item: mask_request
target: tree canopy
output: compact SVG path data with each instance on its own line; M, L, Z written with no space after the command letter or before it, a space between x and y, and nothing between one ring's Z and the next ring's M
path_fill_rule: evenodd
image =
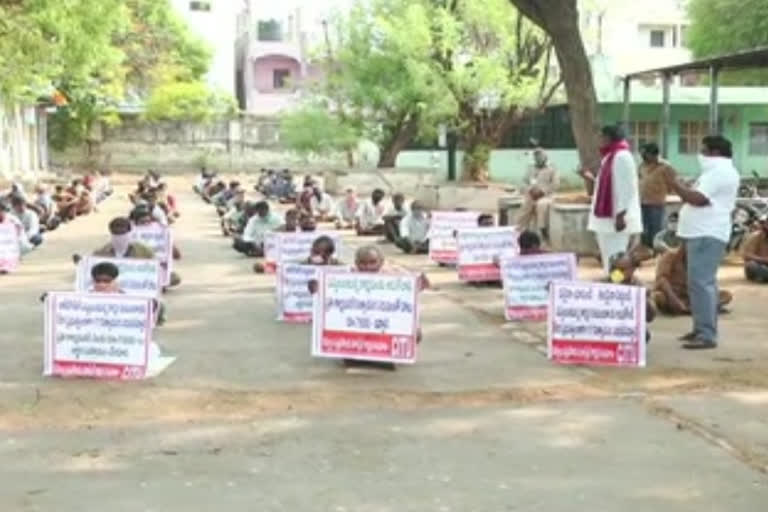
M201 79L208 69L211 53L202 41L191 33L167 0L25 0L0 2L0 96L5 101L31 101L55 94L61 101L51 120L50 132L52 145L59 148L78 143L87 137L94 122L115 117L116 107L128 97L142 101L150 98L156 88L163 88L168 101L168 83L194 84L198 97L209 98L220 96L210 90L200 95ZM176 115L185 109L166 101L156 101L154 105L166 105L170 110L168 115ZM180 98L190 91L188 87L175 96ZM213 104L217 102L204 101L200 104Z
M687 34L687 43L696 57L706 57L745 50L768 45L768 3L764 0L689 0L689 15L692 22Z

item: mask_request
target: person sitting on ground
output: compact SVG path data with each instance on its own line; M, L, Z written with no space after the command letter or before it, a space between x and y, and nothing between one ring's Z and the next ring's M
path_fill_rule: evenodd
M22 225L24 236L29 243L34 248L39 246L43 242L43 238L40 229L39 217L35 211L27 207L25 200L19 196L12 196L11 201L12 213Z
M150 190L143 195L142 199L142 203L147 209L150 212L152 220L164 226L169 226L169 219L165 209L160 205L157 194L154 190Z
M119 269L115 264L105 261L96 264L91 269L91 277L93 286L89 293L117 293L122 294L126 293L119 287ZM156 326L162 326L165 322L165 307L163 303L157 299L153 299L153 307L157 315L157 319Z
M55 192L52 199L56 202L56 208L63 223L64 222L68 222L72 220L76 217L76 211L78 200L71 194L67 190L63 185L60 184L55 186Z
M93 201L90 193L82 184L81 180L75 179L72 182L68 192L76 199L75 214L76 216L80 216L90 214L94 209Z
M429 214L421 201L416 200L412 202L410 212L403 217L400 223L399 232L399 236L395 241L395 245L407 254L425 254L429 253L429 235L430 221Z
M0 225L11 225L14 230L15 230L18 237L19 250L20 254L24 254L32 249L32 246L26 238L22 224L15 216L10 213L10 209L4 201L0 201ZM4 270L0 270L0 276L8 273Z
M200 168L200 172L193 188L193 189L197 194L202 196L205 190L211 183L211 182L215 176L215 172L209 172L205 166Z
M310 178L308 183L305 177L305 182L301 192L299 194L296 199L296 206L300 211L305 212L312 214L312 199L314 195L314 182L312 182Z
M681 244L677 249L672 249L663 254L659 259L656 270L656 276L652 296L653 301L657 310L670 315L687 315L691 314L689 292L688 288L687 251L685 244ZM724 290L719 290L719 309L721 313L726 312L725 307L732 302L733 294Z
M245 190L241 190L228 202L227 210L221 218L221 222L222 234L225 236L231 236L234 234L239 234L244 226L243 221L243 217L245 213L246 199Z
M279 203L284 204L294 203L296 201L297 195L296 187L294 181L293 175L289 169L284 169L278 177L275 184L275 192Z
M93 195L96 202L99 203L103 201L107 198L112 195L113 191L110 180L108 171L104 170L97 171L94 187L94 191Z
M333 239L326 235L322 235L315 240L311 247L310 256L303 263L308 265L327 266L337 266L342 264L339 260L334 257L336 248Z
M297 232L300 230L302 215L296 208L291 208L285 212L284 217L284 222L276 231L289 233L292 232Z
M274 170L271 169L261 168L259 174L256 185L254 187L255 190L262 193L267 197L270 197L272 193L272 189L274 178Z
M629 254L625 252L620 252L613 255L609 260L610 276L603 281L617 285L634 286L641 287L645 290L646 296L646 324L652 323L656 315L656 309L650 293L639 280L636 275L636 271L638 267L638 262ZM646 325L646 343L650 342L651 336L650 329Z
M401 236L399 230L401 221L409 212L407 205L405 203L405 196L401 193L395 193L392 197L392 205L385 213L383 217L385 233L385 241L393 243Z
M522 231L518 237L518 243L521 256L545 254L549 252L541 248L541 239L535 231L527 230Z
M270 211L269 204L265 201L259 201L254 206L255 215L250 218L243 232L242 236L234 240L233 247L236 251L249 257L264 257L264 237L267 232L275 231L281 226L282 220L276 215Z
M216 182L211 182L204 190L202 196L203 200L207 203L212 203L212 198L221 192L225 189L227 185L222 181L220 180Z
M762 215L759 220L759 229L750 235L743 244L742 253L744 261L744 266L745 276L747 280L758 283L768 283L768 215Z
M386 210L386 205L384 200L386 195L383 190L377 188L372 191L371 197L362 203L357 215L356 232L358 236L372 236L384 234L384 222L383 217Z
M682 244L682 239L677 236L677 226L679 215L676 211L668 215L666 227L655 236L653 243L654 252L658 255L662 255L672 250L679 248Z
M155 255L152 249L141 243L134 240L132 232L133 226L130 219L125 217L116 217L109 222L108 227L111 238L109 243L95 250L93 254L97 256L112 258L149 259L154 259ZM73 255L74 263L79 263L81 256L77 254Z
M223 189L211 197L211 201L216 208L219 215L224 215L227 204L241 188L240 183L234 180L229 183L227 188Z
M127 195L131 203L135 205L141 202L144 195L148 192L149 188L146 183L146 179L143 178L137 182L136 189L132 192Z
M335 215L336 217L336 221L335 225L336 229L352 229L354 226L356 217L360 204L357 198L354 187L347 187L344 198L337 202Z
M314 217L305 212L301 212L299 216L299 228L301 232L315 232L317 224Z
M157 201L159 205L163 208L168 218L169 222L172 222L180 217L180 214L177 201L175 195L171 194L168 190L167 184L165 182L161 182L156 189Z
M336 220L335 213L335 203L332 197L328 193L323 191L319 186L315 185L313 188L313 194L310 200L310 206L312 214L318 222L332 222Z
M35 199L27 205L34 210L38 215L40 222L41 232L52 231L56 229L61 222L57 214L56 203L45 185L39 184L35 189Z

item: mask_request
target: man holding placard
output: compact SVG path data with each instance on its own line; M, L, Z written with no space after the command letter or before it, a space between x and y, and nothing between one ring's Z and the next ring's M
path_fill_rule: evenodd
M498 263L502 259L519 255L517 229L510 227L500 227L498 228L479 228L459 230L457 234L458 256L458 269L460 281L473 283L501 283L501 275Z
M0 203L0 274L5 274L16 270L19 264L21 256L21 238L22 228L19 223L6 212L4 204Z
M547 319L549 300L549 284L554 281L572 281L576 279L577 273L577 265L575 255L571 253L565 254L538 254L501 259L501 271L504 289L505 303L505 316L508 321L523 321L527 320L538 321Z

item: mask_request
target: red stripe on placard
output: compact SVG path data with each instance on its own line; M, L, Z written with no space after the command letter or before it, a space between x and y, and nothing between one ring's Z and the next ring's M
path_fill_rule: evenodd
M458 252L455 250L435 250L431 251L429 255L432 261L439 263L451 264L455 264L458 259Z
M366 333L323 330L321 341L321 349L324 355L328 356L349 357L363 359L394 361L412 361L414 357L415 345L414 336L404 336L374 333Z
M547 306L529 307L523 306L507 307L507 318L512 321L543 321L547 319L548 315L548 310Z
M139 380L144 378L145 372L145 368L141 366L105 364L86 363L66 362L54 361L52 369L53 376L79 378L89 378L109 380Z
M304 324L311 323L313 315L312 313L295 313L283 312L283 320L285 323L300 324Z
M560 340L554 339L551 343L552 360L564 364L580 364L637 367L639 354L637 344L628 344L613 342L606 342L571 340Z
M486 264L462 265L458 266L459 279L466 282L476 282L497 281L501 280L501 276L500 269L492 263L484 263Z

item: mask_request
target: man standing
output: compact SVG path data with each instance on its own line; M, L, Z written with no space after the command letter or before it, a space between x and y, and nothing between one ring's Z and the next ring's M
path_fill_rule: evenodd
M631 236L642 232L641 212L638 185L638 176L635 162L622 129L614 124L602 128L602 145L600 149L602 156L601 166L597 176L586 170L579 171L592 197L591 207L588 222L588 230L595 232L605 275L610 274L610 258L618 253L627 252Z
M559 176L557 170L549 163L547 155L542 148L536 148L533 153L534 163L528 170L524 179L525 188L523 204L518 217L517 226L521 232L532 227L531 225L535 219L535 227L539 229L544 238L548 238L549 212L552 201L552 196L559 186Z
M641 153L643 161L639 168L640 184L640 191L643 231L642 236L642 243L647 250L652 251L655 237L663 228L666 203L666 198L669 193L669 183L674 172L670 166L659 158L659 146L655 143L649 143L642 146Z
M702 152L699 156L701 174L692 189L675 180L669 180L673 190L685 202L680 212L678 235L684 240L686 245L690 307L693 318L693 330L681 338L686 349L709 349L717 347L718 337L717 320L719 299L717 272L731 234L731 215L735 205L741 176L732 163L732 146L729 140L719 134L703 138Z
M768 283L768 216L764 215L760 219L760 229L749 236L745 242L742 251L745 265L744 268L747 280L759 283Z

